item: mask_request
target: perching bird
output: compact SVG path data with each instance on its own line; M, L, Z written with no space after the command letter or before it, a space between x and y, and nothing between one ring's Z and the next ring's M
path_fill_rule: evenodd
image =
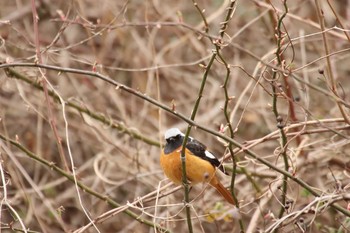
M186 159L186 176L191 185L194 185L198 183L207 182L212 186L230 203L234 205L235 204L231 194L220 182L216 176L216 168L220 169L221 171L225 173L223 166L213 154L207 150L206 146L193 138L189 137L187 142L185 151ZM185 135L177 128L171 128L165 132L165 136L166 144L161 154L160 161L161 166L166 176L176 184L182 184L182 175L181 152L183 140Z

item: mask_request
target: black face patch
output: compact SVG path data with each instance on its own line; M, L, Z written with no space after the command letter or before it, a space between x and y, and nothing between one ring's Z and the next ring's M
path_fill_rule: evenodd
M182 145L184 137L182 135L178 135L174 137L172 137L166 140L166 144L164 150L164 154L168 154L171 153L177 149Z

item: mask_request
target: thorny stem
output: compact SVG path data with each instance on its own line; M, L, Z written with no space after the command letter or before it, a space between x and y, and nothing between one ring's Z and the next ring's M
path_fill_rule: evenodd
M198 3L194 0L192 0L193 4L199 13L204 23L205 31L204 29L205 33L208 33L209 29L209 25L204 14L204 10L202 10L199 8Z
M182 146L181 156L182 168L182 181L184 186L185 192L185 204L187 223L189 232L192 233L193 231L191 220L190 206L188 205L189 201L189 187L186 174L186 160L185 149L190 132L193 125L189 124L186 132ZM208 65L206 65L198 95L197 99L194 105L190 118L191 121L194 121L200 102L201 98L202 98L204 89L209 72L216 58L218 49L214 50L209 62ZM220 34L221 38L222 38L226 29L229 19L231 19L233 15L234 10L235 0L231 0L231 4L227 13L225 21L222 28L221 27ZM206 33L208 29L208 25L205 17L195 1L192 1L203 19L206 26Z
M287 138L285 133L283 129L284 127L283 119L281 117L278 110L277 103L278 94L276 84L277 79L278 79L277 75L278 75L277 71L273 71L273 76L271 86L272 86L273 100L273 107L272 105L273 112L276 118L277 126L279 128L281 137L281 154L283 158L284 164L284 170L289 173L289 167L287 151ZM280 30L282 30L283 20L285 16L286 16L288 12L288 8L285 0L284 1L284 6L285 10L281 16L278 19L276 30L276 39L277 47L276 52L277 66L283 66L285 61L282 56L281 51L283 45L284 33ZM283 179L281 201L282 205L279 212L278 216L280 219L283 215L285 210L285 206L287 191L287 185L288 177L284 174Z
M228 25L228 23L232 18L235 11L236 6L235 6L237 1L235 0L231 0L231 2L227 9L228 9L228 11L226 15L225 20L222 22L221 23L220 33L220 37L223 38Z
M226 76L225 81L223 86L225 97L224 112L225 120L227 121L227 125L229 129L231 138L234 138L234 131L231 124L230 119L228 108L228 106L230 102L232 97L229 96L228 92L227 87L229 80L231 71L230 66L224 59L221 54L221 53L218 52L218 56L222 62L225 66L227 71L226 72ZM259 186L255 181L247 170L243 167L241 169L241 173L245 174L247 178L252 184L256 191L260 193L261 192L261 188ZM235 160L232 158L234 163L232 167L237 169L237 168L235 163L238 161L234 161L240 158L235 158ZM232 149L232 154L230 150L230 155L232 156L233 155L234 157L234 152ZM234 187L232 187L232 190L234 190Z
M188 125L187 131L186 131L182 146L181 156L182 174L182 181L184 188L184 193L186 216L187 220L188 230L191 233L193 232L193 230L191 218L191 210L189 204L189 184L187 180L186 167L186 153L185 155L186 146L191 129L192 125ZM191 120L194 120L199 104L201 96L202 96L201 91L203 91L202 86L204 90L205 81L207 76L208 66L204 75L198 97L191 115ZM193 0L192 1L195 7L201 16L205 26L205 32L207 33L209 29L209 26L203 13L200 9L197 2ZM210 63L210 67L212 63L213 62Z
M226 75L224 83L225 84L221 87L224 89L225 99L224 109L224 114L231 138L234 138L234 131L231 124L229 114L228 106L230 102L231 98L228 94L228 92L227 88L230 77L231 70L229 65L225 60L220 53L220 49L219 46L216 46L216 49L218 56L224 65L226 69ZM236 205L239 210L239 203L234 191L235 182L237 170L237 162L232 147L233 146L231 142L229 142L227 147L230 153L232 161L232 167L233 167L232 171L230 187L231 194L233 197ZM241 231L242 232L244 232L244 228L243 221L239 218L239 223ZM245 169L246 168L242 168L243 173L247 176L249 180L252 180L250 174L249 176ZM254 180L252 183L254 184Z
M182 170L182 181L185 188L185 194L186 210L187 220L189 232L193 232L191 221L190 208L190 206L186 204L190 203L189 202L189 187L186 174L186 163L185 165L186 159L185 150L187 142L191 129L193 125L189 124L183 141L181 154ZM204 73L197 99L194 105L191 116L190 117L191 121L194 121L203 93L206 82L209 72L217 54L214 50L213 53Z
M285 60L283 53L285 49L289 46L293 47L291 40L286 47L283 45L283 41L284 37L285 37L281 31L281 29L283 25L283 19L286 15L288 12L288 7L286 3L286 1L283 2L284 6L284 12L278 22L274 16L272 11L269 12L270 18L270 19L273 23L273 25L276 25L276 30L275 28L276 33L275 35L276 43L281 45L280 46L275 53L278 53L277 61L278 59L278 64L284 64L280 67L283 73L285 74L283 76L285 95L286 93L288 103L289 111L290 118L292 122L297 122L297 118L295 108L294 102L293 101L294 99L289 79L290 75L291 76L290 72L283 72L284 70L287 71L286 68L285 63L284 65ZM297 145L300 145L301 141L302 141L300 135L296 135L295 140ZM292 130L294 131L292 132L298 132L300 128L296 128ZM293 50L293 57L291 62L293 62L294 58L294 48ZM278 16L279 13L275 8L275 12ZM285 32L285 35L288 36L288 32ZM301 151L301 154L303 154L303 151Z

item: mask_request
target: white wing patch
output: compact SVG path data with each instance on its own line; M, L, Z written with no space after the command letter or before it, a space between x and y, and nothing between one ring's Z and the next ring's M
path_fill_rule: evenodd
M206 150L205 153L206 157L213 159L217 159L216 158L213 154Z

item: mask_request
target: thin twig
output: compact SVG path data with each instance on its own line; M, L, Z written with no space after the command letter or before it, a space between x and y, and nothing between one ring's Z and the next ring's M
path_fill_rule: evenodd
M328 55L330 52L327 36L325 32L325 28L324 15L323 11L320 6L319 1L320 0L315 0L316 10L317 8L317 13L322 33L323 43L326 55L327 55L326 60L327 64L327 72L329 77L328 82L328 84L331 90L334 94L334 95L339 96L336 85L335 80L332 63L331 64L330 58ZM337 103L339 110L347 123L350 124L350 118L348 114L345 110L342 104Z
M337 21L343 30L344 34L346 37L349 43L350 41L350 37L348 33L348 29L347 31L346 28L342 22L342 21L335 10L333 6L329 0L327 0L327 2L333 13Z

